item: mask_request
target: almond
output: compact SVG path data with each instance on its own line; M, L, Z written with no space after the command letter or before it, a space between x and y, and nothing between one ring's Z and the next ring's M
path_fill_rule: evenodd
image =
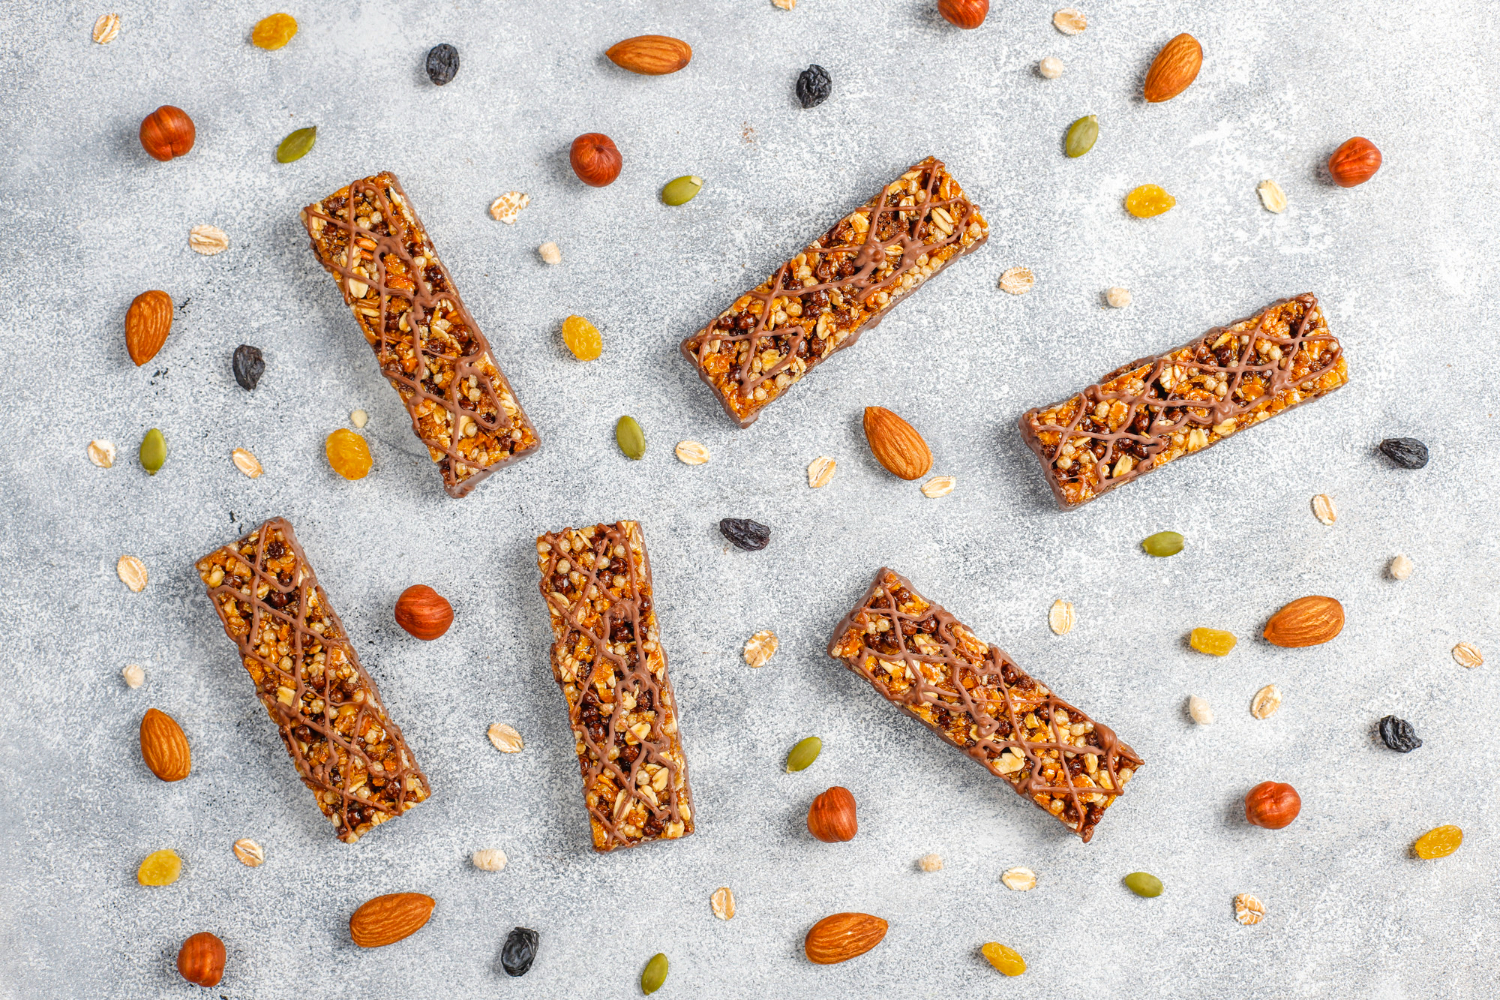
M161 349L170 330L172 321L173 304L169 295L163 291L153 290L142 293L134 299L127 312L125 323L125 336L127 351L137 367L149 362Z
M865 407L863 424L869 446L874 456L885 469L905 480L914 480L926 474L933 465L933 456L928 446L919 433L897 414L883 407Z
M1345 622L1344 608L1336 599L1324 596L1307 596L1291 602L1270 618L1263 632L1264 638L1274 645L1285 647L1305 647L1329 642L1341 632Z
M153 774L163 781L174 782L186 778L191 770L191 754L189 744L181 727L169 715L151 707L147 710L140 723L139 735L142 757Z
M888 921L868 914L845 912L826 917L814 924L806 935L804 948L807 959L816 964L836 964L866 953L882 941L888 929Z
M686 42L666 36L656 35L643 35L621 41L607 50L606 54L611 61L622 68L641 75L663 75L673 73L687 66L692 58L692 49Z
M424 894L407 892L383 895L370 900L360 906L350 918L350 931L353 942L363 948L382 947L399 941L413 934L427 923L435 906L435 899Z
M1202 66L1203 56L1201 45L1193 36L1183 33L1173 38L1162 47L1149 68L1144 85L1144 99L1150 103L1165 102L1181 94L1196 78Z

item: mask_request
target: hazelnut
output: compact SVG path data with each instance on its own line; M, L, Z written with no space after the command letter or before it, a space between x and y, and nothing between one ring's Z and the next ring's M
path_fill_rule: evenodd
M424 640L433 640L443 635L452 624L454 614L449 602L428 585L414 585L403 592L397 602L394 611L395 619L400 626L416 638Z
M599 187L606 186L616 180L621 170L622 160L619 150L608 136L598 133L589 133L580 136L573 141L570 152L570 162L579 179L590 186Z
M212 987L218 985L222 977L226 960L226 950L222 941L210 932L199 932L188 938L181 947L177 959L178 972L188 981L202 987Z
M1355 137L1344 142L1329 158L1328 168L1333 181L1341 187L1353 187L1368 181L1378 170L1382 163L1381 153L1375 145L1365 138Z
M161 106L143 120L140 127L139 137L144 150L154 158L164 162L186 154L192 149L195 141L195 130L193 122L185 112L175 106Z
M989 9L989 0L938 0L937 9L944 19L959 28L972 29L979 27L986 19Z
M1269 829L1281 829L1291 824L1299 815L1301 803L1299 795L1290 784L1270 781L1265 781L1252 788L1245 798L1245 816L1250 824Z
M809 810L807 821L808 829L815 838L826 843L845 842L853 839L857 832L856 802L851 792L840 786L834 786L815 798Z

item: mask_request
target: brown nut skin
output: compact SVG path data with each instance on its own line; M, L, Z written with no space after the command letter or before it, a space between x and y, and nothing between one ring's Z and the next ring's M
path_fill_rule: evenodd
M1252 788L1245 796L1245 818L1250 824L1268 829L1282 829L1291 824L1300 813L1301 802L1298 793L1290 784L1266 780Z
M853 839L857 833L858 828L855 798L849 790L840 786L834 786L817 796L810 807L807 818L808 831L818 840L827 843L847 842Z
M918 432L900 416L884 407L865 407L863 426L871 452L883 467L899 478L912 481L929 473L933 463L932 451Z
M1339 186L1347 188L1361 185L1375 175L1382 163L1382 155L1373 143L1362 137L1354 137L1343 143L1329 158L1328 167L1331 178Z
M842 912L825 917L810 928L805 938L804 951L810 962L821 965L836 964L859 956L874 948L882 941L888 930L888 921L869 914Z
M133 300L127 312L125 323L125 336L127 351L137 367L148 363L161 349L170 331L173 317L173 301L165 291L151 290L139 295Z
M143 717L139 728L140 744L142 756L149 769L160 779L167 782L175 782L186 778L191 773L191 752L186 736L178 723L170 716L154 708L149 708Z
M598 133L588 133L578 137L573 141L570 151L570 163L579 179L589 186L602 187L611 184L619 175L622 165L622 157L617 147L608 136Z
M426 585L414 585L402 592L394 608L394 617L398 624L412 636L425 641L435 640L444 634L453 622L454 614L450 603L432 588Z
M692 56L692 49L686 42L668 36L656 35L643 35L623 40L608 49L605 54L616 66L641 75L665 75L679 71L688 65Z
M1195 80L1201 70L1203 55L1200 43L1191 35L1182 33L1169 40L1158 53L1148 70L1143 89L1144 99L1149 103L1160 103L1170 100L1185 91Z
M1263 637L1272 644L1286 648L1300 648L1329 642L1340 634L1345 623L1345 612L1340 602L1333 598L1319 595L1310 595L1290 602L1271 617L1263 631Z
M186 154L193 148L196 134L194 124L188 115L178 107L168 105L159 107L142 121L139 132L140 141L146 152L154 158L164 162Z
M198 932L184 941L177 956L177 970L189 982L202 987L212 987L220 984L226 961L226 950L222 941L214 934L207 932Z
M989 0L938 0L937 7L942 17L950 23L962 29L974 29L982 25L989 11Z
M383 947L405 939L423 927L431 917L436 901L425 894L408 892L383 895L367 901L352 914L349 924L352 942L363 948Z

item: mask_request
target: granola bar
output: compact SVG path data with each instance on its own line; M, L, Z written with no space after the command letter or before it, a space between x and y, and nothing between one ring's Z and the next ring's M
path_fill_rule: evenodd
M1061 509L1072 509L1181 456L1197 452L1274 415L1334 391L1348 382L1347 365L1339 341L1331 334L1314 294L1274 302L1259 314L1225 327L1218 327L1183 347L1120 367L1066 401L1028 411L1019 420L1024 439L1042 463L1045 475Z
M882 567L864 597L836 628L827 651L904 712L922 721L946 742L965 752L1088 842L1104 813L1144 761L1110 729L1059 698L1019 668L1001 648L983 643L951 614L917 594L908 579Z
M490 346L461 301L426 232L394 174L385 172L353 182L301 211L318 260L335 278L386 378L399 393L411 417L413 429L439 467L447 493L462 498L497 468L530 454L538 445L537 435L491 356Z
M731 307L681 344L681 351L717 395L728 414L745 428L756 420L761 410L822 361L855 343L863 331L875 327L900 300L955 259L978 248L988 238L988 225L940 161L929 156L884 188L865 205L846 216L756 288L740 296Z
M536 540L541 592L546 601L555 638L551 659L554 676L566 699L596 851L605 852L651 840L680 838L694 831L686 762L679 736L676 705L657 626L649 563L639 523L632 521L545 533Z
M397 725L387 716L374 681L364 669L287 521L276 517L244 537L201 558L195 565L229 637L235 642L263 705L276 725L299 774L344 842L353 843L374 827L408 810L431 795L427 778L416 765Z

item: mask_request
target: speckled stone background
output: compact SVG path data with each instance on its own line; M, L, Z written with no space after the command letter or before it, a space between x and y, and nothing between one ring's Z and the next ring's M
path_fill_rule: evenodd
M0 618L6 691L0 712L0 990L5 997L196 997L172 966L185 936L212 929L229 947L220 997L630 997L653 952L673 963L662 997L1460 997L1490 994L1496 978L1500 570L1497 566L1496 63L1500 18L1483 0L1093 2L1080 37L1052 28L1053 0L1006 0L972 33L941 22L930 0L669 2L493 3L395 0L293 5L302 31L282 52L251 48L250 27L276 6L179 0L110 5L11 0L0 9L0 389L7 406L0 460ZM689 840L597 857L590 842L531 549L540 530L628 517L644 522L701 824ZM289 517L436 791L430 802L351 847L337 842L296 776L191 568L194 559L275 514ZM1134 745L1149 762L1088 846L889 706L822 652L831 628L886 563ZM1350 357L1349 388L1070 514L1056 511L1013 421L1116 367L1305 290L1317 292ZM397 171L544 441L540 454L450 500L298 224L301 206L379 168ZM741 432L677 355L677 342L882 184L928 153L941 156L988 214L993 238ZM931 501L872 462L859 428L863 405L890 405L922 430L957 490ZM437 897L433 921L412 940L370 953L350 943L347 916L367 897L403 889ZM1283 651L1258 637L1270 612L1309 592L1340 598L1349 624L1331 645ZM890 919L881 947L842 967L812 967L799 950L812 922L841 909ZM1183 29L1204 43L1203 75L1180 99L1148 108L1138 94L1153 52ZM191 778L163 785L140 762L136 725L149 705L176 716L194 747ZM148 287L171 293L177 318L160 356L136 370L122 346L125 307ZM613 41L647 31L687 38L696 56L681 74L636 78L604 60ZM416 581L433 585L456 605L452 632L424 645L393 624L395 596ZM191 113L199 138L187 158L158 164L139 148L138 121L165 102ZM322 439L362 406L376 467L363 482L341 481L322 459ZM586 189L567 168L568 142L594 129L615 137L626 168L611 188ZM807 803L833 783L859 798L858 839L825 846L804 830ZM1295 825L1274 833L1244 823L1240 798L1261 779L1290 780L1305 804ZM1321 164L1351 134L1373 139L1386 165L1365 187L1334 188ZM541 931L540 957L523 980L498 970L502 939L518 923ZM557 335L570 312L591 317L607 340L598 362L574 362ZM770 523L772 546L756 554L727 548L714 525L726 515ZM1413 838L1442 822L1465 828L1463 849L1436 863L1410 856ZM1434 457L1424 471L1394 469L1373 447L1396 434L1424 438ZM792 98L796 73L814 61L832 72L833 98L808 112ZM1121 211L1126 190L1163 183L1179 206L1150 222ZM136 864L162 846L186 859L171 888L138 887ZM264 349L268 372L252 394L232 382L228 358L242 341ZM458 79L439 90L424 78L423 53L446 40L463 53ZM1387 712L1410 719L1427 745L1400 757L1373 735ZM1193 653L1184 635L1199 624L1234 630L1241 643L1225 660ZM1002 980L977 953L990 939L1016 947L1031 965L1023 980ZM641 420L650 451L633 464L614 449L611 425L624 412ZM1099 145L1077 162L1060 155L1068 122L1099 114ZM707 178L698 200L673 210L656 199L664 181L690 171ZM744 638L763 627L781 635L781 652L760 671L739 659ZM291 166L272 157L284 134L316 123L317 149ZM164 431L172 456L148 478L134 452L150 426ZM488 202L514 188L533 197L514 228L489 219ZM232 248L209 259L188 250L189 227L222 226ZM1137 542L1167 527L1188 536L1182 555L1153 561ZM811 770L785 774L785 751L811 733L826 747ZM115 576L122 552L143 558L152 581L134 595ZM498 720L526 735L525 753L498 755L484 734ZM1271 720L1250 717L1251 694L1275 681L1287 700ZM1054 637L1045 616L1056 597L1077 603L1078 628ZM1248 890L1266 902L1263 924L1239 926L1230 899ZM1166 894L1144 901L1120 884L1137 868L1160 875ZM1035 270L1036 290L1014 299L995 284L1015 264ZM820 453L840 461L831 486L811 492L803 469ZM1254 188L1278 179L1291 206L1279 217L1261 209ZM264 867L241 867L229 846L246 835L266 846ZM706 443L714 460L690 469L671 455L683 438ZM1016 864L1039 872L1034 892L1011 893L997 877ZM89 28L109 8L122 14L118 40L95 46ZM487 875L466 860L483 846L506 850L510 867ZM1183 707L1194 692L1214 704L1219 722L1195 728ZM267 471L252 482L229 463L232 448L251 448ZM714 920L709 893L732 886L740 916ZM114 469L88 463L90 438L120 446ZM1474 642L1491 663L1465 671L1448 651ZM1309 497L1335 496L1338 524L1318 524ZM1384 571L1398 551L1417 565L1404 583ZM1128 310L1103 306L1111 284L1134 290ZM1047 54L1068 65L1055 82L1034 72ZM119 680L131 661L147 671L139 691ZM535 250L551 239L565 260L548 268Z

